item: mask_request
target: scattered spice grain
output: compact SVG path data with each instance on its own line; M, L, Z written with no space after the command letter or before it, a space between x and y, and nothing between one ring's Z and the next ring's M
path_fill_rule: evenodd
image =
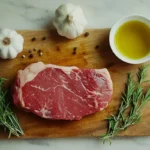
M38 51L39 53L42 52L40 48Z
M33 58L33 54L31 54L30 53L29 58Z
M89 36L89 32L87 32L83 35L86 37Z
M46 40L46 37L43 37L42 40Z
M76 51L77 49L77 47L74 47L73 50Z
M27 56L23 55L22 54L22 58L25 58Z
M40 52L39 55L42 56L43 54L43 52Z
M101 46L97 45L96 44L95 49L97 49Z
M30 40L35 41L37 39L34 37Z
M31 50L27 51L30 53L33 51Z

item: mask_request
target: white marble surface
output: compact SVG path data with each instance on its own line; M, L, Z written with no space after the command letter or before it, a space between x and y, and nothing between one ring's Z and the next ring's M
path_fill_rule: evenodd
M150 17L150 0L0 0L0 27L8 27L14 29L37 29L46 28L51 26L51 21L54 15L54 11L60 4L70 2L70 3L79 4L84 9L85 15L88 21L88 28L94 28L111 27L117 20L126 15L131 14L140 14L145 16ZM99 139L93 138L83 138L61 139L52 139L32 140L34 139L28 140L4 140L0 141L0 150L29 150L33 149L40 150L47 150L51 149L58 150L96 150L100 149L107 150L111 149L114 150L124 150L128 149L129 150L133 149L140 150L150 150L150 137L139 137L137 138L116 138L112 141L112 145L107 144L103 145Z

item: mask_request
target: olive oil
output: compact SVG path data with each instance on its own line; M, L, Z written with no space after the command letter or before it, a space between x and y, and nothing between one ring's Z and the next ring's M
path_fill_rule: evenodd
M132 21L127 22L120 26L116 33L115 38L115 44L119 52L123 55L129 58L134 59L138 59L142 58L146 56L150 53L150 27L142 22L134 20Z

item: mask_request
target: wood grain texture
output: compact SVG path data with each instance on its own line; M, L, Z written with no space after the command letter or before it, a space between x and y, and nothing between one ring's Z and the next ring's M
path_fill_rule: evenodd
M105 118L112 114L115 114L121 101L120 100L120 96L122 91L124 91L124 84L126 81L128 72L135 74L139 65L131 65L123 62L116 58L116 57L112 52L109 46L109 29L91 29L86 31L90 32L88 37L81 36L73 40L69 40L65 38L59 36L55 30L49 31L17 31L25 38L24 48L23 52L18 55L16 59L10 60L4 60L0 59L0 76L7 78L8 80L6 84L7 86L12 84L18 70L24 68L31 63L39 61L43 61L45 63L50 63L63 66L76 66L80 68L107 68L111 75L113 81L114 91L113 95L112 100L109 105L106 109L93 115L88 116L79 121L55 121L43 119L35 115L28 112L25 112L13 106L13 108L17 115L24 131L25 135L19 138L37 138L60 137L76 137L95 136L99 136L105 133L107 129L107 123L105 120ZM150 102L143 110L142 121L137 125L132 126L127 130L119 134L121 136L139 136L150 135L150 108ZM8 138L8 133L0 131L0 138ZM32 50L35 48L38 50L32 52L34 56L33 58L28 58L29 54L28 50ZM74 47L77 47L77 51L76 56L72 54ZM40 49L43 51L43 56L39 56L37 51ZM36 37L36 41L33 42L31 41L32 37ZM47 39L43 41L41 40L44 35ZM97 45L101 46L97 49L95 49L96 44ZM23 53L27 58L22 58ZM148 83L146 83L145 87L148 88Z

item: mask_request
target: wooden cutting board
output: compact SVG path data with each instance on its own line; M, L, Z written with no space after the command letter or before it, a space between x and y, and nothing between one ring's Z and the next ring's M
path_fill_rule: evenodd
M113 95L112 100L109 105L106 109L93 115L88 116L79 121L55 121L43 119L33 114L26 112L15 107L13 108L17 115L19 119L21 125L25 133L26 134L20 138L37 138L60 137L76 137L99 136L105 133L107 129L107 123L104 119L112 114L116 113L116 112L121 101L120 100L121 92L125 91L124 90L124 84L126 81L128 72L135 74L139 65L131 65L123 62L116 58L116 57L112 52L109 45L109 29L91 29L86 31L89 32L89 36L86 37L83 35L73 40L69 40L65 38L59 36L55 30L49 31L17 31L25 38L24 48L23 52L16 57L18 58L11 60L0 60L0 76L7 78L8 80L6 84L9 85L13 82L15 76L18 70L24 68L28 65L35 62L39 61L43 61L45 63L50 63L63 66L76 66L80 68L107 68L111 75L113 81L114 91ZM143 112L142 121L138 124L131 127L127 130L119 134L121 136L137 136L150 135L150 103L142 110ZM9 133L0 131L0 138L7 138ZM77 51L76 55L73 55L73 48L77 46ZM29 50L32 50L33 58L29 58ZM41 49L43 53L43 56L39 56L38 49ZM34 37L36 37L35 41L30 40ZM146 83L145 87L148 87L150 84ZM41 40L45 36L47 40ZM96 45L99 45L99 48L95 49ZM22 58L22 55L26 55L26 58ZM34 51L33 51L34 47L38 50Z

